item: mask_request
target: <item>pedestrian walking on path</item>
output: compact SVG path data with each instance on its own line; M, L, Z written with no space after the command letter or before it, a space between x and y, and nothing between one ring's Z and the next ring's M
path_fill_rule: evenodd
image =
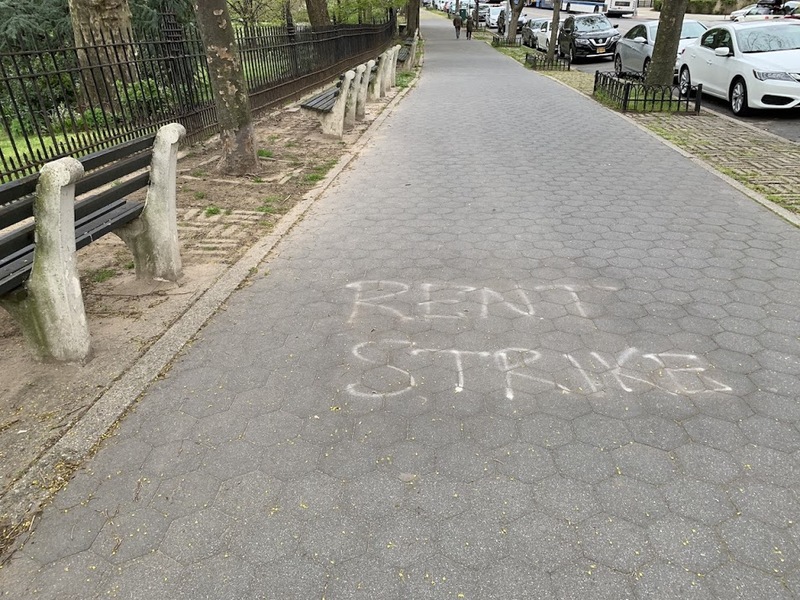
M472 35L474 28L474 22L472 17L471 16L467 18L466 25L466 39L469 39L468 40L472 39Z
M460 35L460 31L462 27L463 23L462 19L460 15L456 15L453 20L453 24L455 28L456 38L457 39L459 39Z

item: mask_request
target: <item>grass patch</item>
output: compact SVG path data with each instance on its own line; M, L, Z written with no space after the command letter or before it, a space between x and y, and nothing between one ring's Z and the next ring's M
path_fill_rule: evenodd
M415 73L408 71L399 71L396 76L396 87L403 89L409 87L410 83L415 77Z
M200 178L205 177L209 174L208 173L207 171L203 169L196 169L190 172L191 176Z
M109 268L103 268L92 272L90 276L90 280L95 283L102 283L110 279L116 275L116 270Z
M280 199L276 196L270 196L262 200L262 204L255 210L264 214L274 214L282 212L281 208L275 205L280 204Z
M259 149L257 152L257 156L261 158L272 158L274 155L273 151L264 149Z
M686 101L676 98L667 98L655 100L652 98L645 98L645 94L643 89L637 86L630 87L630 96L628 100L627 109L628 112L663 112L674 113L681 112L686 113ZM621 110L623 105L600 90L592 95L600 103L613 109Z
M255 177L251 179L253 183L264 183L265 181L263 178L259 177Z
M204 213L206 217L210 217L213 216L218 215L222 212L220 208L214 205L210 205L205 209Z
M303 181L307 183L316 183L324 178L324 174L316 173L311 173L304 176Z
M194 199L198 200L202 200L206 197L206 193L202 191L195 191L193 195Z
M545 72L546 76L563 83L587 95L591 95L594 87L594 75L592 74L574 70L570 71L559 71Z

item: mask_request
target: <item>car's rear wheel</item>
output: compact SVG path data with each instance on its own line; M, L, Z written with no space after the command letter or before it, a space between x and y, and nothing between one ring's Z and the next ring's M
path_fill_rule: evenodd
M642 79L646 81L649 72L651 60L648 58L646 58L643 64L642 73Z
M745 82L741 78L737 78L732 85L730 93L730 106L733 113L737 116L745 116L749 111L747 96L747 91Z
M569 54L569 58L571 64L576 62L576 55L575 50L573 46L570 46Z
M691 78L690 73L688 67L684 66L681 69L679 76L679 89L680 95L684 97L688 97L691 93Z
M623 76L623 66L620 54L616 54L614 57L614 66L615 74L618 78Z

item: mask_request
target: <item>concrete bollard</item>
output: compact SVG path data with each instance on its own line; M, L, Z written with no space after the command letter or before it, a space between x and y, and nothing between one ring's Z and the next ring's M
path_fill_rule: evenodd
M390 84L392 88L396 87L396 81L397 61L399 54L399 52L402 47L401 45L397 45L392 48L392 58L390 62L391 67ZM411 58L409 55L409 59Z
M126 243L133 255L137 279L159 280L176 282L182 275L182 265L177 227L176 190L176 176L178 144L187 132L178 122L162 126L157 133L152 152L150 171L150 181L142 214L132 222L113 231Z
M386 94L381 92L383 84L385 64L388 59L386 51L378 56L376 75L374 81L370 84L369 97L372 100L376 100Z
M381 71L380 93L380 97L385 97L390 87L391 65L393 49L389 49L381 55L381 61L379 67Z
M320 118L323 134L342 137L344 127L345 113L348 97L351 91L352 82L355 77L355 71L349 70L344 75L341 82L339 94L331 111Z
M38 358L62 361L82 361L88 358L91 351L88 327L77 268L74 210L75 184L84 174L83 166L74 158L66 157L47 163L42 167L37 184L34 205L36 246L31 274L25 286L3 298L2 302L18 323L27 342Z
M366 66L363 63L355 68L355 75L351 84L351 89L348 94L344 125L348 128L355 126L357 111L358 98L360 92L362 79L366 70Z
M365 71L362 76L361 84L358 90L356 108L356 118L362 121L365 117L366 105L370 80L370 75L375 64L375 60L370 60L366 64Z

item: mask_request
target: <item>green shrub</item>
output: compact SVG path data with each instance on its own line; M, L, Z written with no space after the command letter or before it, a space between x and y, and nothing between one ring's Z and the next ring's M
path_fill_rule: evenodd
M717 4L717 0L689 0L687 8L687 13L700 14L713 14Z

